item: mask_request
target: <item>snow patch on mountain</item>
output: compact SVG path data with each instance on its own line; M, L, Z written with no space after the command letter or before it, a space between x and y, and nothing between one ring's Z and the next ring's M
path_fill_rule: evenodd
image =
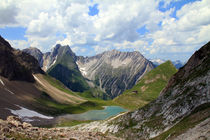
M17 105L15 106L17 106L21 109L17 110L13 110L11 109L7 109L10 110L12 114L19 116L22 120L26 120L24 119L28 120L28 119L33 117L37 117L45 119L52 119L54 118L50 116L46 116L32 110L30 110L21 106Z
M86 68L84 67L79 67L79 65L77 61L76 64L77 64L80 71L83 76L86 76L87 74Z

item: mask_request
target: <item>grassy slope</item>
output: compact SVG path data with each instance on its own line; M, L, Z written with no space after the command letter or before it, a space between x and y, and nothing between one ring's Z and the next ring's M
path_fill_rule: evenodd
M37 99L37 103L42 106L43 109L38 111L45 113L43 114L55 115L55 116L57 115L69 113L70 114L75 114L85 112L89 110L98 109L103 109L102 105L103 106L112 105L116 105L111 100L107 101L101 100L102 99L90 98L86 98L79 96L79 93L73 92L66 87L59 81L53 78L48 75L45 75L44 78L53 86L62 91L63 91L68 94L81 98L86 101L76 104L70 104L60 103L56 101L45 92L42 93L44 94L40 97L42 98Z
M119 96L114 99L114 102L128 109L129 109L133 110L143 106L149 102L157 98L162 89L165 87L169 79L173 74L177 72L177 70L170 61L168 61L160 65L146 74L132 89L126 90L123 94Z
M43 110L39 110L39 111L45 113L43 114L57 115L69 113L73 114L77 113L81 113L92 109L102 109L102 108L99 104L86 100L79 96L78 95L78 94L71 91L63 85L60 81L54 79L54 78L45 75L44 77L51 85L64 92L67 94L69 94L75 96L76 98L80 98L84 100L84 102L81 102L77 104L71 104L61 103L57 101L51 97L45 92L42 93L44 94L40 97L42 98L37 99L37 103L42 106L45 106L41 108L45 108Z
M99 98L96 98L87 93L87 94L85 93L90 91L91 90L86 91L83 93L74 92L70 90L58 80L55 79L48 75L46 75L45 78L50 84L63 91L69 94L74 95L76 96L84 99L95 103L101 106L116 105L118 105L111 100L103 100Z

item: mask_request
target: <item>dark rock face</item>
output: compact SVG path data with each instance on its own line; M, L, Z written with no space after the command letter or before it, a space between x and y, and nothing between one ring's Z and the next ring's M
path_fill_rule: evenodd
M10 46L10 44L0 36L0 75L6 77L4 78L8 78L10 80L20 80L32 82L34 81L34 79L32 75L32 73L43 73L43 72L39 66L38 62L35 58L28 54L14 49Z
M154 68L153 64L145 58L138 52L122 52L114 50L110 51L108 51L98 55L91 57L78 57L77 62L77 64L80 70L84 77L92 81L96 84L105 92L110 95L111 99L119 95L124 91L134 86L139 79L146 73L150 71L150 70Z
M169 129L179 122L185 117L190 114L194 111L198 111L204 108L203 106L209 105L210 101L210 91L209 93L210 85L210 42L197 51L196 51L184 66L169 80L168 84L165 89L161 92L159 97L154 101L150 103L144 107L136 111L132 112L120 117L112 122L112 126L114 123L116 126L115 130L109 130L112 132L123 135L123 137L128 138L132 137L134 139L147 139L152 138L156 136ZM205 109L209 109L209 107L205 107Z

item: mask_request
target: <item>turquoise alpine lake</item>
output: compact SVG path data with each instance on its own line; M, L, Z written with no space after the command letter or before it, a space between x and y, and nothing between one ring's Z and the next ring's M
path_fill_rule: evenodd
M79 120L104 120L110 117L117 115L122 112L126 112L127 110L119 106L104 106L104 109L102 110L91 110L84 113L78 114L68 114L63 116L59 116L64 119Z

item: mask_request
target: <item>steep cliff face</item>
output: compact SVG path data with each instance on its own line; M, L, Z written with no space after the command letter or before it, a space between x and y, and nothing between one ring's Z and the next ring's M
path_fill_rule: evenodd
M28 54L21 51L16 50L11 47L9 43L0 36L0 75L11 80L20 80L33 82L34 80L32 73L43 73L43 72L39 66L38 62L35 58Z
M149 61L145 58L138 52L122 52L114 50L110 51L108 51L98 55L91 57L78 57L77 62L79 68L83 76L88 79L92 81L98 86L105 92L107 93L113 98L119 95L125 90L130 88L135 85L135 84L143 75L149 71L154 68L154 67L150 61Z
M125 138L134 140L135 139L148 139L153 138L157 136L166 131L165 135L169 140L176 133L184 128L190 128L190 125L195 126L196 123L199 123L209 118L210 106L209 108L210 100L210 47L210 42L197 51L196 51L186 64L169 80L168 84L165 89L161 92L159 97L144 107L137 110L133 112L130 112L117 118L111 119L102 123L98 122L98 124L90 124L77 127L81 130L91 130L93 129L97 131L106 132L110 132ZM207 133L209 129L208 127L205 131ZM193 122L197 122L195 123L192 125ZM180 134L183 132L179 132Z

